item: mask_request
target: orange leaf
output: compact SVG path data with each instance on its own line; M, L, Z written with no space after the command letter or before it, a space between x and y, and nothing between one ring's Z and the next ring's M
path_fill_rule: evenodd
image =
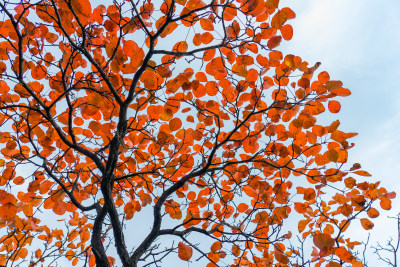
M331 247L333 246L335 242L334 239L332 239L330 235L323 233L318 234L314 235L313 240L314 244L321 250L325 248Z
M254 64L254 58L250 56L246 55L240 55L242 56L238 56L236 59L237 64L241 65L245 65L248 66Z
M327 83L326 81L326 86L328 91L330 92L334 90L338 89L343 86L343 83L340 81L328 81Z
M218 84L214 81L210 81L208 82L207 82L205 86L207 94L210 96L215 96L218 92L218 88L219 90Z
M222 243L219 241L215 242L214 242L211 247L211 251L213 252L221 250L222 246Z
M239 246L237 245L233 245L232 248L232 254L236 256L239 256L241 251Z
M168 121L172 119L173 115L173 113L171 109L169 108L165 108L162 112L160 116L160 119L164 121Z
M316 196L315 190L312 188L308 188L304 190L304 200L308 201L313 200Z
M232 4L229 4L224 7L223 18L225 21L229 21L236 17L237 15L237 11L236 7Z
M301 78L298 82L298 86L302 88L306 89L310 87L310 80L308 78L305 77Z
M0 63L0 75L1 73L2 75L3 71L4 73L7 68L6 64L2 61Z
M216 53L216 49L212 49L204 51L203 56L203 60L207 62L208 61L212 60L214 57Z
M303 213L307 211L306 210L307 206L304 203L296 202L295 201L294 206L295 210L299 213Z
M281 9L281 11L286 13L287 15L287 19L294 19L296 16L295 12L290 8L289 7L285 7Z
M288 17L287 13L285 11L279 10L273 17L271 23L271 25L273 28L280 29L286 21L287 21Z
M328 128L328 133L332 133L339 127L340 123L340 122L341 121L337 120L331 123L331 124Z
M367 172L362 170L360 170L352 172L354 173L361 176L368 176L366 177L373 176Z
M256 82L259 77L259 75L258 71L254 69L251 69L247 72L246 77L246 81L251 82Z
M330 76L329 76L328 72L325 71L321 72L318 76L318 81L319 81L323 84L324 84L330 80Z
M279 0L267 0L266 2L267 8L271 9L275 9L278 8L279 2Z
M82 126L84 124L84 120L80 117L76 117L74 120L74 124L78 126Z
M200 33L196 33L193 38L193 41L192 41L195 46L200 46L202 43L202 35Z
M340 87L340 88L332 90L331 93L338 96L349 96L351 93L352 92L348 89Z
M76 266L78 264L79 260L78 258L74 258L72 262L72 266Z
M334 150L336 149L332 149L328 151L327 151L325 155L331 162L337 162L339 158L339 154L338 151Z
M367 212L367 215L371 218L377 218L379 215L380 214L379 211L374 208L371 207Z
M238 206L238 208L237 208L240 213L241 211L241 213L246 211L249 207L248 205L244 203L240 203Z
M201 37L201 42L204 44L208 44L212 42L214 40L214 36L210 33L208 32L206 32L202 34Z
M360 219L361 224L364 229L369 230L373 228L374 226L374 225L370 220L366 218L361 218L363 219Z
M42 255L42 253L41 249L37 249L35 252L35 257L39 259Z
M253 154L257 152L259 148L258 140L257 139L253 137L254 138L249 138L244 141L243 144L243 148L246 153L250 153Z
M354 260L351 262L352 266L353 267L364 267L364 265L361 261L355 260Z
M340 111L341 107L340 103L338 101L334 100L328 102L328 108L331 113L338 113Z
M342 260L346 262L352 262L355 258L348 250L343 247L340 247L335 249L335 254Z
M22 259L26 257L28 254L28 250L25 248L20 248L17 255L18 255L18 257L22 258Z
M50 43L54 43L58 40L59 36L59 35L49 32L46 35L46 41Z
M281 30L281 34L283 38L284 39L288 41L292 39L293 35L293 27L289 24L285 24L287 25L283 25L280 30Z
M267 45L269 49L273 49L277 47L280 43L282 39L282 36L275 36L271 38L270 38L267 43Z
M71 3L72 6L75 10L77 12L84 15L88 16L91 12L92 10L91 5L89 0L72 0Z
M173 118L173 119L169 121L169 126L171 130L171 131L175 131L181 128L182 127L182 123L180 119L178 118Z
M179 242L178 247L178 255L180 259L185 261L189 261L192 256L193 251L191 247L181 242Z
M352 188L356 185L356 180L354 178L350 177L346 178L345 177L344 183L345 181L345 186L351 189Z
M22 176L18 176L14 178L13 181L16 185L20 185L24 183L25 180Z
M276 251L274 255L276 260L280 263L287 265L285 264L289 263L289 259L288 256L287 256L283 253L279 251Z
M339 209L342 214L347 217L351 215L353 211L353 207L351 205L345 204L344 205L339 208L341 209Z
M106 7L104 5L100 5L96 7L93 11L93 13L91 17L99 24L102 24L103 22L103 16L102 16L106 11Z
M214 24L212 20L207 18L204 18L200 19L200 24L203 30L208 31L213 31L214 29Z
M176 43L173 48L173 51L176 52L183 53L187 51L188 47L188 45L186 41L183 41Z
M314 125L312 129L312 132L319 137L323 136L326 133L325 128L319 125Z
M90 232L86 229L82 231L80 235L81 241L81 242L85 242L89 240L90 238Z
M15 216L17 212L17 207L12 203L8 202L4 204L0 207L0 218L1 218L5 221L7 221L15 217Z
M382 209L386 210L390 210L391 208L391 200L387 198L382 198L380 202L380 205Z
M331 261L330 261L326 267L342 267L342 265L337 262Z
M306 226L307 226L309 222L310 221L306 219L304 220L300 220L298 224L298 229L299 233L303 232Z
M37 80L40 80L46 77L47 73L46 72L46 68L43 66L39 65L34 68L33 68L31 73L32 77L33 78Z

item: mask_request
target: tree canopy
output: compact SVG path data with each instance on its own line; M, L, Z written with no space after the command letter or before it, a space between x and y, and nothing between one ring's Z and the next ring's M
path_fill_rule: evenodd
M348 163L348 151L355 145L348 140L357 134L341 132L339 120L323 124L324 112L337 113L341 110L339 99L350 95L350 91L320 68L321 62L309 63L298 56L281 52L278 46L293 37L293 28L289 23L297 15L277 0L134 0L95 1L83 0L2 0L0 10L3 18L0 22L0 265L38 266L69 262L74 266L163 266L165 261L188 261L199 266L303 266L307 264L322 266L364 266L354 249L361 243L348 237L348 227L372 229L381 209L389 210L395 194L378 185L359 164Z

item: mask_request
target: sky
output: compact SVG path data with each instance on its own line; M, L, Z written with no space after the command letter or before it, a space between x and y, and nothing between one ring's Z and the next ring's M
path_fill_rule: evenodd
M349 132L356 132L360 134L351 140L357 145L349 151L349 161L361 163L362 167L373 175L372 179L380 180L382 185L390 191L397 191L400 195L400 91L396 78L400 77L400 1L396 0L373 1L363 0L281 0L280 7L289 6L297 13L297 18L289 22L294 28L294 36L292 40L280 46L285 55L291 53L301 57L312 65L316 62L323 63L317 71L328 71L332 79L342 81L345 87L352 91L352 96L340 99L342 106L341 112L337 115L341 123L341 130ZM386 216L394 216L400 212L400 200L394 200L391 211L381 214L378 220L374 220L375 226L371 232L370 245L375 245L377 241L383 244L395 233L395 224ZM386 266L378 261L370 249L366 255L370 266ZM352 233L356 240L366 240L367 235L363 229L353 229ZM164 266L175 266L175 262ZM333 117L326 117L332 121Z
M280 7L289 6L296 12L297 18L289 22L294 27L294 35L293 39L280 47L284 54L292 53L301 57L312 65L316 62L322 63L318 71L328 70L332 79L342 81L345 87L352 91L352 96L340 99L342 106L341 112L337 115L341 123L341 130L349 132L356 132L360 134L351 140L357 145L349 151L349 161L361 163L362 167L373 175L372 179L380 180L382 185L390 191L397 191L400 199L400 89L396 79L400 77L400 0L385 0L381 1L361 0L281 0ZM370 245L375 245L378 241L384 244L395 232L395 224L386 216L394 216L400 212L400 200L396 199L393 203L391 212L382 213L378 220L374 220L375 226L371 233ZM356 231L352 233L357 240L366 239L365 230ZM375 255L369 254L368 260L372 266L386 266L377 262ZM110 1L101 0L102 4Z
M294 36L292 40L281 45L278 49L285 54L294 54L309 62L312 67L317 61L322 63L318 71L328 71L332 80L341 80L346 88L352 90L352 95L348 97L339 99L342 106L340 113L330 116L327 111L322 117L329 122L339 119L341 123L340 130L347 132L356 132L360 134L349 141L355 143L355 147L349 151L349 163L360 163L363 169L372 174L371 180L381 181L381 185L391 191L397 191L400 198L400 89L396 82L400 76L400 0L373 1L363 0L280 0L280 7L288 6L292 8L297 15L296 19L288 22L294 27ZM396 199L392 204L392 210L387 212L381 212L381 216L373 221L375 226L370 232L369 246L376 245L379 241L383 246L396 232L396 223L387 216L396 216L400 211L400 200ZM350 231L354 240L366 241L368 233L356 222ZM366 255L369 266L388 266L378 260L372 249L368 249Z
M326 70L330 73L331 79L343 81L345 87L352 91L352 95L341 99L342 109L338 115L343 131L360 133L357 137L350 140L357 145L349 151L349 162L356 162L361 163L362 167L373 175L372 179L380 180L382 185L390 191L395 191L400 195L400 89L398 83L400 76L400 1L396 0L374 1L356 0L282 0L280 6L290 6L295 12L297 16L291 23L294 29L294 38L281 48L285 53L292 53L301 57L312 65L316 62L322 63L318 71ZM386 217L400 214L400 199L395 199L392 203L392 210L388 212L382 212L378 220L374 220L375 226L371 233L370 244L375 245L378 241L384 244L395 232L395 223ZM365 231L360 230L353 233L356 237L365 238ZM370 263L374 262L374 256L369 254ZM379 266L384 266L382 261Z

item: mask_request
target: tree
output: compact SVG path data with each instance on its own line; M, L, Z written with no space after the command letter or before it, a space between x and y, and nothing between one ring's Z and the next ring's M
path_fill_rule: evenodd
M348 150L354 146L347 140L356 135L338 130L339 120L323 126L316 120L327 109L332 113L338 113L341 105L336 99L351 94L340 81L332 80L326 71L315 74L320 62L312 67L298 56L284 54L277 49L282 40L291 40L294 31L288 21L296 17L289 7L278 7L279 0L183 0L153 1L113 0L106 6L87 0L2 0L0 4L3 20L0 24L0 117L1 127L0 230L0 264L30 266L70 261L72 265L123 266L158 265L171 258L212 266L273 266L303 266L311 263L338 266L347 263L362 267L361 262L351 250L361 242L350 240L346 231L350 226L370 230L379 212L373 205L389 210L394 195L371 180L358 163L347 168ZM297 228L289 232L291 223ZM148 214L149 221L140 220Z
M400 213L399 215L398 213L396 217L390 217L388 218L396 220L397 231L390 238L385 246L380 245L379 242L376 246L372 247L379 260L383 262L388 266L392 266L394 267L398 266L400 246Z

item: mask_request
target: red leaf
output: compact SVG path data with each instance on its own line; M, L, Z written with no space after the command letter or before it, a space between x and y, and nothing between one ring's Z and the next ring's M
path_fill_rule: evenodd
M277 47L280 43L282 39L282 36L275 36L271 38L270 38L267 43L267 45L269 49L273 49Z
M179 242L178 247L178 254L179 258L185 261L189 261L192 256L193 250L191 247L181 242Z

